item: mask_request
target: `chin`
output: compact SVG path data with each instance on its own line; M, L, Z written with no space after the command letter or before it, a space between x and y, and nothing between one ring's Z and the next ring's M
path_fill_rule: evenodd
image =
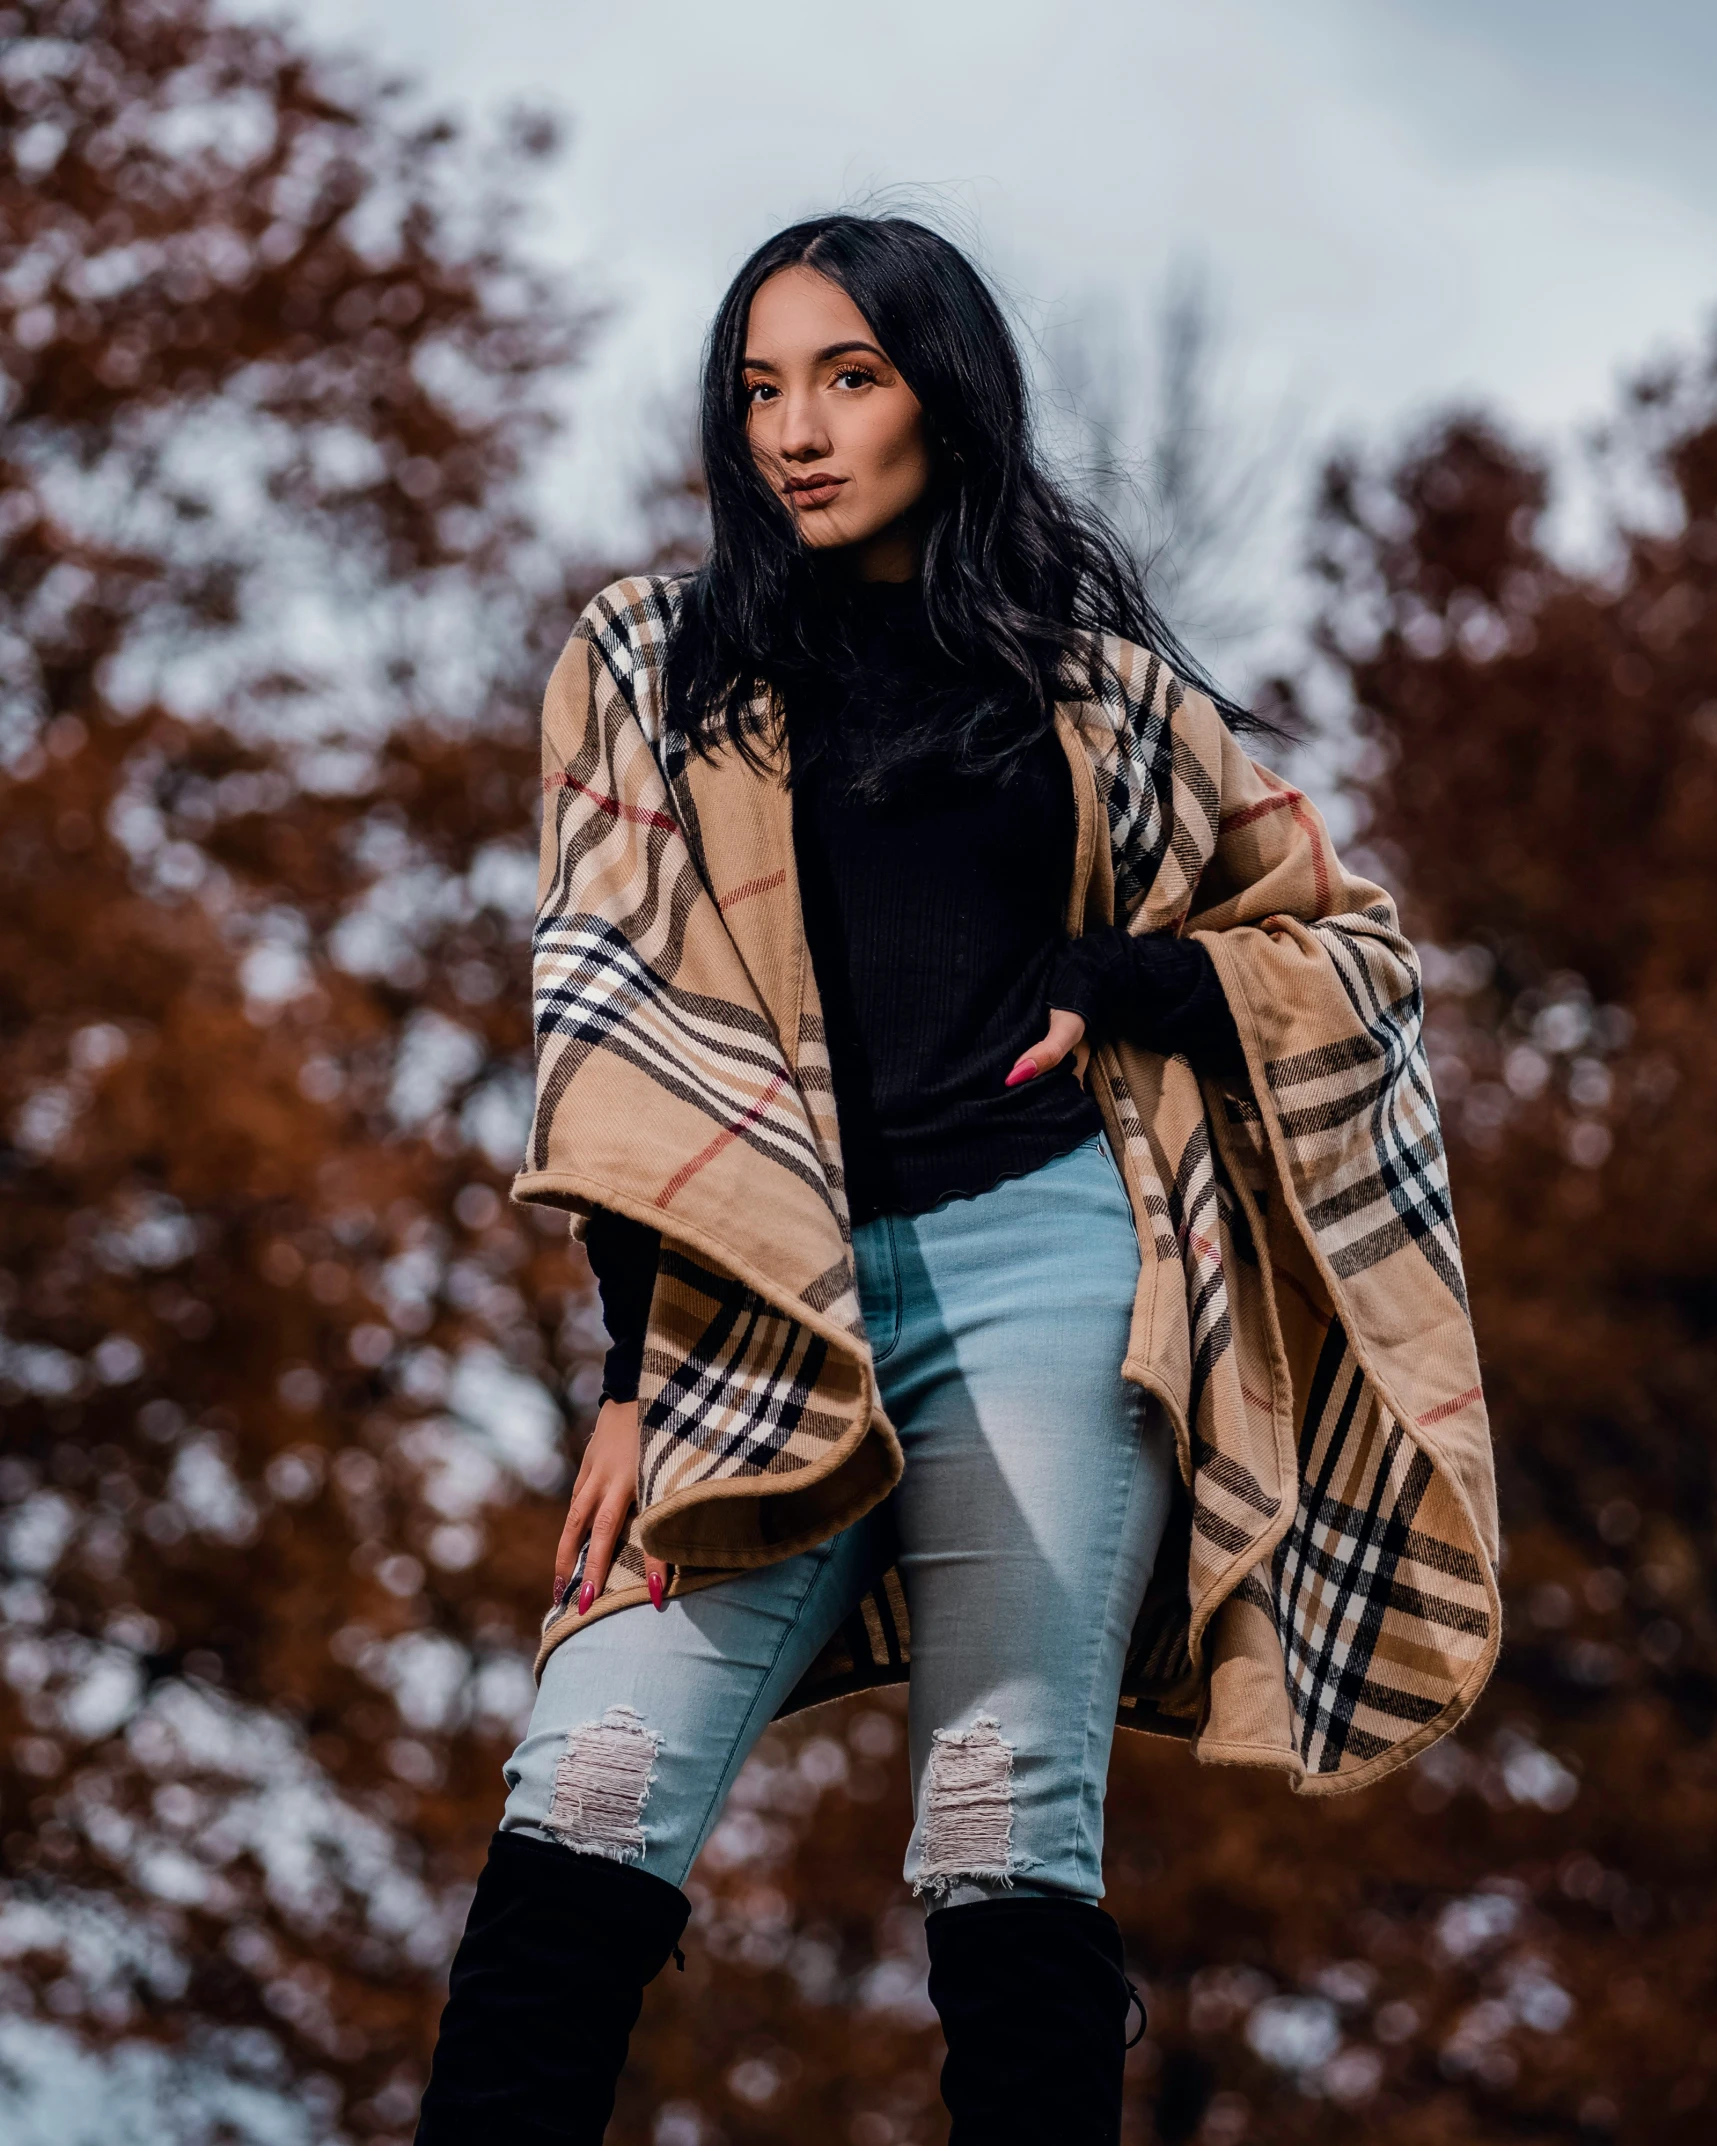
M825 549L838 548L862 541L867 532L855 532L845 526L833 523L822 515L803 515L798 518L799 531L803 542L810 548Z

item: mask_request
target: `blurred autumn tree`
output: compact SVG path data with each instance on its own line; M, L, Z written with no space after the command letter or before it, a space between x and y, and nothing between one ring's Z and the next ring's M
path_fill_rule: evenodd
M540 123L483 152L269 30L227 25L196 0L0 7L0 800L0 1402L4 1402L0 2111L8 2141L390 2140L408 2137L449 1949L493 1819L599 1330L582 1265L557 1231L505 1206L529 1076L526 982L540 686L584 587L533 522L525 479L587 320L499 239ZM1322 1805L1124 1737L1111 1794L1111 1899L1151 1993L1152 2033L1131 2060L1130 2139L1310 2141L1338 2122L1383 2142L1705 2138L1713 2104L1712 1406L1717 1022L1709 946L1717 856L1717 378L1691 366L1636 393L1611 442L1619 467L1656 484L1649 529L1617 525L1604 571L1574 572L1544 545L1545 470L1483 422L1450 423L1394 466L1338 465L1322 493L1323 639L1358 708L1362 832L1426 944L1440 1082L1504 1468L1511 1644L1469 1730L1375 1793ZM625 2146L826 2138L889 2146L941 2137L918 1913L897 1878L907 1820L897 1704L885 1699L819 1713L770 1733L700 1869L688 1971L653 1990L614 2131Z
M68 0L0 13L0 394L3 398L0 855L0 1397L5 1401L4 1908L0 2096L7 2138L166 2138L407 2136L439 1979L521 1704L579 1373L597 1330L567 1241L505 1208L529 1078L526 948L534 882L537 698L582 591L531 524L523 477L586 321L506 240L521 164L553 147L549 128L523 119L485 155L364 78L314 65L278 31L220 22L199 0Z

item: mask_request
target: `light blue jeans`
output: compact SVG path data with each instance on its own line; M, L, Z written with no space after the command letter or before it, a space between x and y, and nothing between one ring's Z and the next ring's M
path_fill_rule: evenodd
M1129 1206L1105 1142L1096 1138L1029 1174L915 1217L879 1217L854 1232L857 1275L882 1396L906 1456L903 1478L884 1505L818 1548L669 1602L610 1614L549 1657L527 1733L504 1770L510 1791L501 1826L632 1862L682 1887L750 1748L808 1667L890 1561L897 1561L911 1622L909 1741L915 1818L904 1873L932 1908L993 1897L1001 1890L1100 1899L1103 1798L1125 1651L1167 1517L1176 1456L1161 1406L1120 1378L1140 1260Z

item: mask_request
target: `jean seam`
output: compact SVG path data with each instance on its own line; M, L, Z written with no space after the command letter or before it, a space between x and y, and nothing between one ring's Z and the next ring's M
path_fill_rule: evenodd
M758 1680L753 1698L732 1739L700 1819L695 1838L700 1845L706 1840L723 1784L727 1781L735 1753L744 1741L764 1695L769 1688L783 1653L805 1615L817 1587L835 1563L834 1544L842 1538L837 1536L809 1578L791 1619L786 1622L768 1666Z
M1103 1614L1087 1689L1083 1735L1085 1749L1081 1758L1079 1795L1075 1798L1071 1861L1077 1866L1086 1829L1085 1789L1095 1707L1095 1681L1100 1669L1122 1554L1139 1495L1141 1476L1146 1466L1146 1446L1142 1435L1133 1438L1131 1467L1119 1525L1112 1534L1110 1562L1104 1590ZM1095 1857L1096 1881L1100 1894L1102 1885L1102 1857L1100 1848ZM1124 1676L1126 1641L1122 1644L1122 1672ZM1106 1789L1107 1766L1101 1786ZM1113 1727L1111 1723L1110 1736L1112 1758ZM1144 1581L1148 1589L1150 1575ZM1099 1794L1099 1811L1103 1799Z

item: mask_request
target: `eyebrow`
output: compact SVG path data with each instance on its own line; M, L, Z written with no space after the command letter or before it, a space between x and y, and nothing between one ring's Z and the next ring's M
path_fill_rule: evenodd
M868 341L855 339L826 346L815 353L813 362L822 363L840 355L861 351L868 352L886 364L890 362L883 351ZM742 369L774 371L780 370L771 361L747 356L742 359Z

